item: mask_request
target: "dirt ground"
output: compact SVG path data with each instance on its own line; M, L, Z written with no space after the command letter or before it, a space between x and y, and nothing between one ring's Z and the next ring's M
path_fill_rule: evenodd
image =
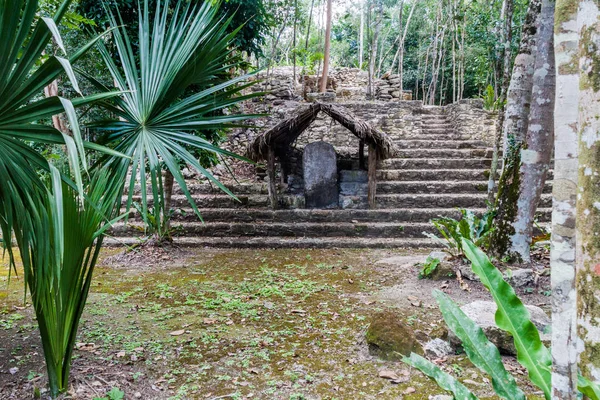
M218 250L203 249L147 249L145 254L122 254L115 250L106 250L96 272L89 300L80 328L77 347L74 353L70 391L63 399L296 399L426 399L444 392L425 376L400 362L382 361L369 355L364 337L371 315L392 308L411 325L418 337L426 338L446 328L430 292L440 287L459 303L492 298L479 283L468 282L468 290L455 279L443 281L419 280L415 262L425 258L428 252L377 250ZM31 306L23 300L23 281L14 275L8 284L8 269L5 260L0 265L0 400L22 400L35 398L36 391L47 399L45 371L40 342ZM495 399L488 380L460 354L436 361L441 367L459 378L482 399ZM519 293L525 303L549 309L548 279L541 279L537 285ZM523 370L508 356L505 362L531 398L541 398L523 379ZM406 378L396 384L379 376L382 370L392 371ZM384 258L402 256L403 262L392 265L377 262Z

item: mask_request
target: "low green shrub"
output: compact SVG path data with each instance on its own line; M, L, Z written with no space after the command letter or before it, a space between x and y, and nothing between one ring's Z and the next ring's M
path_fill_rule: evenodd
M423 263L417 264L417 265L422 267L422 268L418 275L419 279L423 279L430 278L436 270L439 265L442 262L439 258L428 256L427 260Z
M537 329L530 319L529 313L510 285L504 280L502 274L490 261L484 252L467 239L462 239L462 244L465 254L472 264L473 272L477 274L483 284L490 292L498 307L495 316L498 327L510 333L513 338L517 354L517 360L527 371L530 382L542 390L546 399L551 399L551 381L552 359L549 349L542 343ZM517 385L513 376L508 373L503 364L497 347L491 343L477 324L473 321L444 293L436 290L433 295L438 303L445 322L461 341L466 354L474 365L491 378L493 388L497 395L504 399L515 400L525 400L525 394ZM436 381L442 389L452 392L456 399L478 399L475 395L453 377L440 369L441 368L414 353L408 358L403 358L404 362L418 369ZM580 376L578 384L580 392L592 400L600 400L600 386Z
M466 239L472 242L479 247L488 248L490 235L493 229L493 220L495 216L495 211L489 211L479 217L472 211L464 209L459 209L462 216L459 220L448 217L441 217L431 220L431 222L439 232L440 237L431 233L423 232L423 234L441 244L451 256L456 257L463 255L463 249L462 240Z

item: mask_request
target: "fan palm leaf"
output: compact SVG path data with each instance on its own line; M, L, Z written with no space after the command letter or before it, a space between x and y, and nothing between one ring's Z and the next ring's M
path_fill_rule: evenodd
M127 209L131 208L135 184L139 178L141 186L141 211L144 217L148 215L150 199L154 202L154 220L159 223L169 210L164 210L164 195L162 181L163 166L172 174L198 216L199 211L189 191L179 166L180 160L195 168L225 192L233 196L222 184L203 167L189 149L201 150L243 159L245 158L219 148L195 133L234 126L240 122L253 116L225 113L228 108L257 94L243 96L243 92L250 84L243 83L249 76L228 78L229 71L239 65L232 53L232 44L237 31L226 33L230 21L217 18L219 2L178 2L174 10L170 11L168 1L158 1L152 16L148 0L140 7L139 26L139 58L134 51L126 29L122 26L119 14L109 13L118 64L103 43L99 43L99 49L117 87L124 95L101 104L120 119L112 121L102 121L91 125L103 133L100 143L111 147L131 158L132 164L111 155L100 163L104 165L118 165L119 177L124 178L129 174ZM105 91L109 88L93 78L88 77L100 89Z

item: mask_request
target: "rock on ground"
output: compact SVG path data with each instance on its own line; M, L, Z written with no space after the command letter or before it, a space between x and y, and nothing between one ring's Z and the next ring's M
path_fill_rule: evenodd
M510 284L514 287L523 287L531 285L534 283L535 278L533 269L518 269L512 271L512 276L510 276L508 280Z
M487 337L493 344L497 346L501 353L507 355L516 355L516 350L514 345L512 336L508 333L498 328L495 322L495 314L497 307L494 302L486 301L477 301L464 305L461 309L465 314L480 326ZM541 308L535 306L527 305L526 307L531 316L531 320L540 332L540 336L544 342L549 342L552 336L548 333L551 325L551 320ZM455 346L460 346L460 340L450 331L448 338L451 344Z
M441 358L449 355L454 353L453 347L447 342L439 338L437 338L428 342L424 345L424 349L426 356L434 358Z
M373 316L366 334L366 340L369 346L369 350L370 354L386 360L397 361L401 360L403 356L408 356L413 352L423 355L423 349L416 339L413 330L403 321L399 315L391 311L384 311Z

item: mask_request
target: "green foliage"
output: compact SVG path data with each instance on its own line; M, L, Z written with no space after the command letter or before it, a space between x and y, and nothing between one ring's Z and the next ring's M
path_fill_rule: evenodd
M580 375L578 378L578 388L581 393L585 396L591 400L600 400L600 384L596 382L593 382L584 377Z
M519 363L527 369L530 380L543 391L546 399L551 399L551 375L552 361L550 353L541 341L537 329L530 319L529 313L510 285L504 280L500 271L492 265L488 257L469 240L463 239L463 247L475 273L490 292L497 306L495 318L498 327L510 333L513 338ZM505 369L498 349L487 339L479 326L473 321L443 292L436 290L433 294L440 307L445 322L461 341L466 354L474 365L492 378L492 384L496 394L502 398L524 400L526 396L518 387L514 379ZM418 368L427 375L435 379L442 389L454 392L456 398L467 398L465 394L457 395L454 378L440 371L436 371L436 366L412 353L411 358L402 361ZM593 400L600 400L600 386L580 376L578 383L578 387L582 394Z
M217 7L217 19L232 20L227 29L228 34L235 31L240 27L239 31L232 40L232 44L239 50L245 51L249 54L261 55L265 34L274 23L274 17L271 9L265 0L226 0L221 2L220 6L213 0L201 2L211 3ZM103 1L93 0L80 0L78 10L86 19L94 21L97 26L104 27L110 26L110 13L106 12L105 2L111 12L119 13L124 25L131 28L128 32L136 49L138 41L137 23L139 19L138 6L138 0L107 0ZM160 3L166 3L172 13L175 9L179 0L167 0ZM156 9L157 0L149 0L150 10ZM139 3L144 3L140 0Z
M435 226L442 238L430 233L423 234L433 239L444 246L449 254L455 257L463 254L463 247L462 240L465 239L472 241L478 246L483 247L487 247L489 242L489 237L492 232L495 213L494 211L487 211L480 219L474 212L464 209L460 209L462 216L460 220L448 217L442 217L432 220L431 223Z
M139 18L139 56L133 49L128 31L119 24L117 15L110 13L109 18L113 31L114 42L121 65L117 65L104 43L99 45L99 50L118 88L124 92L123 96L101 104L120 119L103 121L91 125L100 135L99 143L115 148L132 159L134 163L112 156L100 161L113 168L118 180L125 180L131 170L127 208L131 208L135 184L138 176L141 187L140 211L144 220L152 220L158 232L165 232L164 225L170 211L165 209L165 197L162 175L163 168L170 172L190 203L195 213L200 217L198 209L190 193L180 168L180 161L185 162L203 174L225 192L234 197L232 193L207 171L192 151L201 151L244 159L236 154L220 149L197 133L224 129L250 117L242 114L226 114L222 111L256 95L240 95L250 84L239 84L249 76L228 79L228 71L240 63L231 50L237 30L227 34L231 20L219 20L217 7L207 3L184 7L181 0L177 5L178 14L169 17L169 4L163 3L152 16L149 2L144 2ZM82 71L101 91L109 90L106 86ZM154 206L149 207L150 195Z
M106 393L106 396L101 398L97 397L94 398L94 400L123 400L125 396L124 392L117 388L113 387L110 391Z
M248 116L225 115L222 110L248 98L238 94L249 86L238 84L247 77L227 80L224 70L237 67L230 50L236 30L227 35L228 22L216 19L216 8L208 4L202 7L180 7L181 14L167 18L167 7L160 9L152 29L147 4L140 19L140 58L135 62L124 28L117 28L116 19L112 18L121 64L118 68L102 43L100 49L118 86L128 93L111 92L99 81L82 71L103 93L70 101L59 97L39 99L38 94L62 73L66 73L74 91L81 92L71 63L81 58L99 39L94 39L68 58L46 53L52 37L63 54L65 50L58 26L72 3L68 0L60 3L53 18L42 17L36 0L0 0L0 113L0 220L1 244L8 253L11 266L16 272L13 244L8 238L14 237L22 260L25 282L30 292L41 336L51 395L55 397L67 388L72 353L81 315L85 306L94 269L105 232L116 219L127 174L133 168L130 190L134 187L138 172L142 177L143 209L147 210L146 185L149 172L153 196L162 201L162 165L173 171L180 186L183 181L177 162L182 159L202 171L223 188L186 148L233 156L193 133L206 130L219 131ZM98 122L94 126L104 133L101 142L113 148L84 141L78 123L75 108L98 101L123 120ZM64 146L68 164L61 171L42 156L47 150L43 145ZM39 122L65 112L71 133L67 134ZM119 391L113 389L111 400L118 399ZM187 91L192 86L197 89L191 94Z
M491 111L499 111L504 105L506 103L499 98L496 98L496 94L493 85L488 85L485 90L483 95L484 109Z
M542 343L537 329L530 319L529 313L521 301L516 295L513 288L504 280L502 274L496 267L492 265L488 257L470 241L463 239L463 246L465 254L471 262L474 273L478 275L482 283L490 292L498 307L496 314L496 323L499 328L508 332L512 335L517 353L517 359L520 364L527 369L531 381L543 391L546 397L550 399L551 387L551 369L552 359L549 351Z
M423 279L430 278L432 275L436 270L440 263L441 262L439 258L428 256L428 257L425 262L421 265L419 265L423 267L422 268L418 275L419 279Z
M514 379L505 369L498 349L487 338L480 327L474 322L446 295L443 292L436 290L433 294L437 301L445 321L448 326L457 336L461 341L464 349L467 355L473 364L492 378L492 384L496 393L503 398L513 400L525 400L525 395L518 387Z
M439 367L420 356L412 352L410 358L405 357L402 361L413 367L418 369L426 375L434 379L442 389L452 392L456 399L473 400L477 400L477 397L472 393L461 383L453 377L440 369Z

